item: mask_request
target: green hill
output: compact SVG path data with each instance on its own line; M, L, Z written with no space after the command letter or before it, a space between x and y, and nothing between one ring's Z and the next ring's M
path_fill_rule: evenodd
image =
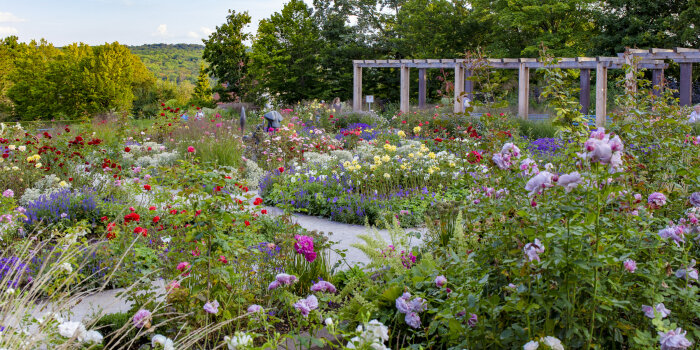
M157 78L174 82L179 83L183 81L189 81L194 84L196 83L198 72L204 46L195 44L148 44L137 46L128 46L132 53L139 56L148 69L152 71Z

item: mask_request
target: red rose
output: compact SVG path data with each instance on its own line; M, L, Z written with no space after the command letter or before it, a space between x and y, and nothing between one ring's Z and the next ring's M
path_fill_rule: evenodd
M124 150L124 151L128 153L128 151L129 153L131 149L129 147L125 147Z
M253 204L257 206L262 204L263 202L262 198L259 198L259 197L254 200Z
M250 226L250 222L247 220L244 221L245 226Z
M151 190L151 186L148 184L147 184L143 186L146 191L150 191Z
M261 210L262 215L263 214L267 214L267 210L266 209L262 209L264 210Z
M108 217L107 216L103 216L102 218L101 216L101 221L103 221L103 222L108 220Z
M158 223L160 221L160 217L159 216L155 216L152 220L153 223Z
M151 211L155 211L156 209L156 207L154 206L150 206L149 209Z
M125 215L124 218L125 223L128 223L132 221L137 222L139 222L140 218L140 215L136 213L132 212L132 213Z
M283 168L285 167L279 167L278 169L280 173L283 173L285 169Z
M147 229L145 229L139 226L140 227L136 227L133 232L137 234L142 234L145 238L147 235Z

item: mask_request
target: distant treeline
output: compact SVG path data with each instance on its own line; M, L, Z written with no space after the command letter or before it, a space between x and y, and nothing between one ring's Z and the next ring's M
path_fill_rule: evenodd
M188 81L195 85L202 58L202 52L205 46L194 44L148 44L137 46L127 46L132 53L139 57L148 69L159 79L179 83L184 81Z
M170 101L170 105L183 107L187 105L212 106L210 83L202 65L197 61L181 58L197 68L185 74L191 75L196 85L187 80L162 80L129 48L117 42L95 46L77 43L59 48L44 40L21 43L15 35L0 40L0 120L16 120L87 119L101 114L114 113L139 117L148 117L158 113L162 102ZM193 57L197 45L172 45L174 49L167 52L181 52L172 57ZM149 45L154 48L143 48L152 58L158 50L158 45ZM170 56L164 53L162 57L166 67Z

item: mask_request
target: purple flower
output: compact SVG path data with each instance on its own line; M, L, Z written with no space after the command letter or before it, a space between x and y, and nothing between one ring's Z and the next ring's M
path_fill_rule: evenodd
M655 313L659 313L660 314L662 319L670 315L671 311L667 309L663 303L659 303L654 307L646 305L642 305L642 310L644 313L646 317L653 319L655 318Z
M262 306L256 304L252 304L254 305L250 305L247 309L247 312L250 313L255 313L262 312L263 310Z
M686 267L684 268L680 268L680 269L676 271L675 276L679 278L688 279L694 279L697 281L699 277L698 272L698 271L695 267L696 263L696 259L692 259L690 264Z
M624 261L623 265L625 269L632 273L634 273L637 267L635 261L631 259L628 259Z
M410 308L408 304L408 300L409 301L411 297L410 293L406 292L402 294L402 296L396 299L395 304L396 307L398 311L405 314L409 312L410 312Z
M700 192L695 192L691 194L689 200L691 204L692 205L696 207L700 207Z
M14 193L13 190L9 189L7 189L2 193L3 197L10 198L14 197Z
M408 325L413 328L418 328L421 326L421 322L420 318L417 313L413 312L407 312L405 316L405 320Z
M523 249L528 261L535 261L535 260L539 262L540 260L539 254L544 253L545 249L544 245L540 241L539 239L535 239L534 243L529 243L525 245Z
M425 311L427 308L427 302L423 299L419 297L415 297L415 298L410 301L409 301L408 305L411 311L418 313Z
M335 286L329 282L325 281L321 281L311 286L311 291L316 292L327 292L334 293L337 291Z
M679 226L671 226L661 230L658 234L661 238L666 239L671 238L679 247L684 241L684 234L685 234L683 226Z
M651 194L650 194L648 198L648 203L651 207L655 209L660 207L666 204L666 200L667 200L665 195L659 192L655 192Z
M544 188L551 187L553 186L552 182L553 174L547 171L542 171L530 179L526 184L525 189L530 192L529 195L531 197L537 194L540 194Z
M447 280L445 276L441 275L439 276L437 276L435 280L436 287L440 288L444 286L447 282Z
M304 299L300 299L297 303L293 304L294 308L301 312L304 317L308 316L309 312L318 308L318 299L314 295L310 295Z
M567 193L571 191L575 188L580 184L582 180L580 174L576 171L569 174L565 174L559 177L558 184L563 187Z
M661 350L682 350L687 348L691 346L692 344L685 336L687 332L682 330L680 327L675 330L671 330L665 333L663 332L658 332L660 339Z
M296 282L297 281L297 277L296 276L283 273L276 275L276 281L284 285L290 285Z
M273 290L277 288L281 285L280 282L279 282L275 280L270 283L268 287L268 290Z
M470 313L470 317L467 322L467 323L469 327L474 327L478 321L478 317L477 315L472 313L471 315Z
M495 153L492 157L492 159L497 166L501 169L506 169L510 168L511 165L510 156L506 155L502 155L501 153Z
M139 328L146 326L150 327L150 321L151 315L152 315L150 311L145 309L141 309L135 313L132 320L133 320L134 325Z
M212 303L211 301L206 303L203 308L205 311L209 313L214 314L218 313L218 309L219 305L218 301L214 300Z

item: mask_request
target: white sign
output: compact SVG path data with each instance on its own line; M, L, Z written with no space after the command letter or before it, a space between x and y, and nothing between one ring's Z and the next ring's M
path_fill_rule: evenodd
M366 102L369 103L373 103L374 101L374 96L372 95L367 95L366 98Z

